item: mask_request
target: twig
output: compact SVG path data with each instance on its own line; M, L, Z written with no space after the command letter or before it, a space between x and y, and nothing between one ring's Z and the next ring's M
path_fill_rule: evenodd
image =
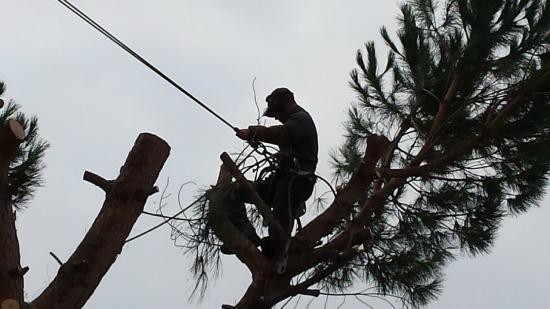
M50 255L55 259L57 263L61 266L63 265L63 263L53 252L49 252Z
M141 233L126 240L125 243L131 242L132 241L149 233L170 222L170 221L175 219L180 215L186 211L200 201L204 196L205 195L201 195L201 196L190 204L185 208L171 217L168 218L162 222L151 228Z
M257 97L256 93L255 84L257 78L255 77L254 77L252 82L252 86L254 98L254 100L257 110L257 122L258 126L260 124L260 120L262 116L260 110L259 105L257 101Z

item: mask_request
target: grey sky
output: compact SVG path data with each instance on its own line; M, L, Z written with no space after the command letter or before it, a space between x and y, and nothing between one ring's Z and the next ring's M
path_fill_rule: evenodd
M53 145L47 154L46 185L19 217L18 225L24 265L31 266L26 278L26 295L30 300L42 290L56 273L57 266L47 253L52 250L62 259L66 259L83 237L103 202L102 191L80 180L85 169L91 170L107 178L115 176L139 132L152 132L164 138L172 147L172 153L158 182L161 186L170 178L169 192L176 192L180 184L192 180L201 187L211 185L217 175L220 152L237 150L240 145L231 131L140 64L72 15L54 0L3 0L0 34L0 77L9 87L3 99L12 98L22 105L25 112L39 116L42 136ZM250 81L256 76L259 101L275 87L286 86L295 91L297 99L317 121L321 145L320 173L329 177L328 151L340 143L345 112L355 95L347 85L349 72L354 66L355 52L368 40L378 40L378 30L383 24L393 29L398 12L397 1L380 0L320 1L203 1L81 0L74 3L237 126L246 126L257 118ZM448 267L444 295L428 308L550 308L548 276L550 272L550 244L548 240L550 209L543 207L505 223L492 254L474 259L462 258ZM128 244L85 308L219 308L222 303L234 303L242 294L251 279L243 266L232 257L224 259L224 272L208 292L206 300L201 304L187 302L192 281L189 261L170 241L168 227ZM132 234L138 233L157 223L156 219L141 217ZM190 201L196 187L189 186L184 190L183 201ZM357 308L360 304L350 299L343 308ZM155 210L156 195L148 202L147 210ZM323 307L324 298L312 302L311 308ZM176 201L173 197L168 201L170 209L176 210ZM341 300L329 302L328 308L336 308ZM388 308L378 302L372 302L376 308Z

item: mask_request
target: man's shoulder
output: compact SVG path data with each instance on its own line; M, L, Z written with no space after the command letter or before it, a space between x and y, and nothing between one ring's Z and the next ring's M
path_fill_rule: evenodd
M299 107L299 109L297 111L290 115L289 119L296 120L311 120L312 118L310 114L304 109L301 107Z

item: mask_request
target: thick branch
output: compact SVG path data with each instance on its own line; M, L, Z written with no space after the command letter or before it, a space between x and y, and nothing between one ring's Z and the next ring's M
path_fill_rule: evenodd
M383 169L376 172L389 177L394 177L403 178L417 176L424 176L452 163L453 162L462 158L495 134L503 124L506 119L522 104L529 93L539 87L542 82L550 76L550 71L528 84L522 91L516 94L495 116L486 126L482 128L479 134L471 140L464 143L462 147L458 148L455 152L451 153L422 166L412 165L410 167L401 169Z
M311 277L296 285L291 287L286 294L283 294L276 298L271 301L271 304L275 304L280 301L288 297L297 295L299 294L312 296L317 297L320 293L320 291L310 289L310 287L318 283L327 277L331 274L339 269L351 260L359 252L353 249L348 250L340 254L338 259L333 261L332 263L325 268L314 273Z
M389 142L385 137L381 136L372 135L367 138L367 148L362 162L357 172L343 189L339 191L332 205L324 212L303 228L301 232L296 235L296 241L303 245L313 247L315 243L324 236L330 234L334 227L349 215L352 206L360 197L376 178L375 167L380 158L384 156L389 146Z
M320 263L331 260L340 259L342 251L343 253L359 245L371 242L373 238L369 230L363 227L361 230L355 231L351 229L344 231L335 237L325 245L321 247L305 253L295 258L290 259L287 271L285 275L292 277L316 266Z
M441 102L439 102L438 111L434 119L428 138L429 141L434 141L438 133L443 125L445 120L447 116L447 112L449 104L456 94L460 81L460 75L454 75L450 85L446 92L445 96Z
M106 199L98 216L81 243L66 263L61 266L55 278L39 297L33 301L32 305L39 309L48 308L64 309L81 308L92 294L121 251L127 237L142 211L149 194L154 191L153 186L169 154L170 148L168 144L161 139L151 134L143 133L137 139L117 179L113 181L112 186L103 186L108 189ZM94 177L87 178L97 182L98 178ZM98 184L106 184L103 180Z
M209 216L210 225L219 239L225 244L229 245L235 252L239 260L248 267L251 272L255 273L266 267L267 262L257 247L234 226L226 215L226 211L222 205L227 204L225 188L231 185L231 176L224 163L220 169L220 174L216 186L209 190L207 197L210 203Z
M15 222L16 218L12 205L12 197L10 194L8 184L8 176L9 166L25 136L25 132L19 123L14 120L9 120L3 128L0 128L0 243L2 247L0 251L0 303L2 306L10 304L14 306L22 307L23 303L23 271L20 264L20 250L16 232Z
M504 119L507 118L512 111L524 98L525 94L521 93L513 100L508 103L506 107L502 110L497 115L482 131L482 132L452 153L448 154L429 163L421 166L416 166L400 169L382 169L378 171L382 175L390 177L404 178L416 176L425 176L454 162L455 161L459 160L469 153L476 147L483 143L487 139L494 135Z
M288 237L286 233L283 229L279 223L275 218L268 207L252 185L239 170L233 161L228 154L224 152L220 156L222 161L232 175L243 188L245 188L252 197L253 204L258 208L258 210L264 219L275 229L278 239L287 239Z

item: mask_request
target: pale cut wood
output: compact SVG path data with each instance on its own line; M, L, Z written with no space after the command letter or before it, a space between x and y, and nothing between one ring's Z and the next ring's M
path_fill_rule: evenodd
M1 309L20 309L20 307L18 303L15 299L5 299L1 304Z
M20 141L22 141L25 137L25 133L23 128L20 123L13 119L8 121L8 125L12 134L13 134L13 137Z
M2 128L0 128L0 154L6 162L3 163L9 163L13 158L19 146L25 137L25 133L23 127L17 121L12 119L13 120L8 120L7 124Z

